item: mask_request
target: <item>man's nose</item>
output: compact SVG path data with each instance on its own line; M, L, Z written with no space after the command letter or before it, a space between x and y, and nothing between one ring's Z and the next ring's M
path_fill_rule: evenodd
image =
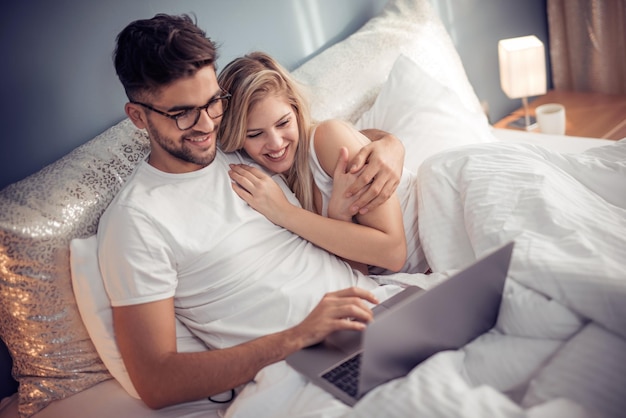
M207 109L205 109L200 111L200 116L195 126L197 130L204 132L211 132L214 130L217 119L221 119L221 115L219 118L211 118L208 114Z

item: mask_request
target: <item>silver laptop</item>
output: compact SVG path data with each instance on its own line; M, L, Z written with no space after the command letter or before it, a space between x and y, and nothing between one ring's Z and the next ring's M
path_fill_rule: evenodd
M331 334L324 342L298 351L287 357L287 363L310 378L313 382L349 405L353 405L370 390L387 381L404 376L418 364L437 352L461 347L490 329L495 325L514 244L512 241L469 267L427 291L414 287L409 287L373 308L375 318L364 331L341 331Z

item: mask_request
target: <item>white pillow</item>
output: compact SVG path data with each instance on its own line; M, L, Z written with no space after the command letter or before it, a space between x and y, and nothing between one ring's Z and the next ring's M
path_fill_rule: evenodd
M333 45L303 64L292 72L294 77L309 88L312 116L319 121L336 117L353 123L373 104L395 61L401 53L416 61L424 71L440 83L455 91L465 107L473 111L481 111L481 106L468 79L459 56L450 37L429 0L390 0L379 14L367 22L364 26L344 40Z
M357 129L376 128L392 133L402 141L406 150L405 166L415 172L425 159L441 151L462 145L498 141L493 135L485 114L477 109L471 110L463 104L455 92L428 75L421 67L408 57L400 55L394 64L390 74L374 104L356 123Z
M140 399L131 381L116 343L113 326L112 311L99 269L97 254L97 238L95 234L87 238L77 238L70 241L70 261L72 284L74 293L80 314L91 339L100 357L111 374L131 396ZM185 327L181 322L176 320L177 348L179 352L195 352L207 350L206 346Z

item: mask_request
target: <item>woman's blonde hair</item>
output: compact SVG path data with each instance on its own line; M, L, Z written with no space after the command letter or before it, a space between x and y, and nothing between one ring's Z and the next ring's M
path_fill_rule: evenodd
M237 150L242 150L246 137L248 118L249 113L254 105L259 101L270 95L277 95L285 97L292 107L298 124L299 140L294 163L285 175L287 183L305 209L314 210L313 201L312 176L308 160L309 136L312 123L308 103L297 83L283 67L270 56L261 52L253 52L230 62L219 74L218 85L232 95L228 108L223 116L219 130L220 146L225 152L233 152Z

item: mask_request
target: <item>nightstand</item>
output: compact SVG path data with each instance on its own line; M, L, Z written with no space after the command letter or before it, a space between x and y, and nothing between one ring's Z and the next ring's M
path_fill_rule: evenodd
M536 106L547 103L559 103L565 106L566 112L566 135L617 140L626 137L626 95L612 95L599 93L585 92L561 91L553 90L529 102L529 112L533 117ZM516 129L508 126L510 122L524 116L524 109L520 108L493 125L497 128Z

